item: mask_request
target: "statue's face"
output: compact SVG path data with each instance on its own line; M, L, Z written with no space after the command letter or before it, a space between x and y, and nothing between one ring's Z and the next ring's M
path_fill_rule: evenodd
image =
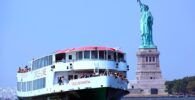
M146 5L144 5L144 11L148 11L149 9L150 8Z

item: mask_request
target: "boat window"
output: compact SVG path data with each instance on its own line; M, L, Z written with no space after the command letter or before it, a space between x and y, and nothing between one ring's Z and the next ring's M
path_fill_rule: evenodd
M37 83L35 79L33 82L33 90L36 90L37 88L37 84L35 83Z
M72 80L73 79L73 75L68 75L68 80Z
M65 53L60 53L62 54L56 54L55 57L55 61L58 62L65 62Z
M77 60L81 60L83 57L83 52L81 51L77 52L76 53L76 58Z
M29 84L29 89L31 92L32 88L32 81L30 81Z
M46 84L46 78L39 78L41 79L37 79L33 81L33 90L42 89L40 88L45 88Z
M40 89L41 87L41 80L39 78L37 81L37 89Z
M44 58L41 58L41 62L39 63L41 63L40 67L43 67L44 65Z
M48 65L49 57L47 56L45 57L44 58L44 66L47 66Z
M68 56L69 60L72 60L72 55L70 55Z
M118 61L117 55L118 56L117 52L114 52L114 61Z
M39 60L40 59L36 60L36 64L35 69L38 69L39 65Z
M46 84L46 78L42 78L42 86L41 84L42 88L45 88Z
M31 82L33 81L28 81L27 84L27 91L31 91L31 84L32 86Z
M99 59L105 59L105 51L99 51Z
M74 75L74 79L78 79L78 75Z
M19 91L23 90L21 88L22 83L21 85L22 82L17 82L17 90Z
M32 63L32 70L34 70L35 69L37 65L35 64L38 62L34 61Z
M110 51L108 51L108 56L107 54L108 60L114 60L114 52Z
M50 55L49 58L49 64L47 65L51 65L52 63L52 55Z
M97 55L97 51L91 51L91 59L97 59L99 57Z
M26 90L26 82L22 82L22 91L25 92Z
M37 70L35 69L41 68L45 66L51 65L52 63L52 55L48 56L47 56L33 61L32 64L32 70Z
M124 62L125 61L124 57L124 54L122 53L118 53L118 60Z
M30 81L25 83L27 83L27 91L30 91Z
M84 59L90 59L90 51L84 51Z
M40 68L41 66L41 59L38 59L38 64L37 68Z

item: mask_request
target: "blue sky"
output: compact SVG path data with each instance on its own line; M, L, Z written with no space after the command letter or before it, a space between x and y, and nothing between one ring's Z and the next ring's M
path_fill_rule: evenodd
M140 14L138 5L136 0L0 0L0 62L1 66L0 79L0 87L15 86L16 84L16 71L19 66L27 64L31 59L37 57L49 54L57 50L67 48L93 45L113 47L120 47L123 51L127 53L127 61L130 66L130 70L127 77L131 80L135 79L136 59L136 53L140 44L139 27ZM154 36L154 42L158 47L161 54L160 59L161 68L163 76L166 80L170 80L187 76L195 75L195 63L194 59L195 55L195 50L194 39L195 35L194 31L195 25L195 0L141 0L145 3L149 5L154 18L153 32Z

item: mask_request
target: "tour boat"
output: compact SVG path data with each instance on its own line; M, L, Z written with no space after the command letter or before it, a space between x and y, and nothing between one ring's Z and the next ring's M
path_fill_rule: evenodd
M127 74L129 67L126 62L125 53L120 50L113 48L97 46L87 46L89 47L72 48L63 50L59 50L52 53L48 55L33 59L25 66L19 68L17 74L17 95L20 100L120 100L124 95L128 94L127 85L128 85Z

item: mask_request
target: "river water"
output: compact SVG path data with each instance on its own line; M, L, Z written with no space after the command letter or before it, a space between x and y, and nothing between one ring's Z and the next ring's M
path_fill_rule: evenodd
M185 97L187 96L169 96L165 97L128 97L121 99L124 100L195 100L195 96Z

